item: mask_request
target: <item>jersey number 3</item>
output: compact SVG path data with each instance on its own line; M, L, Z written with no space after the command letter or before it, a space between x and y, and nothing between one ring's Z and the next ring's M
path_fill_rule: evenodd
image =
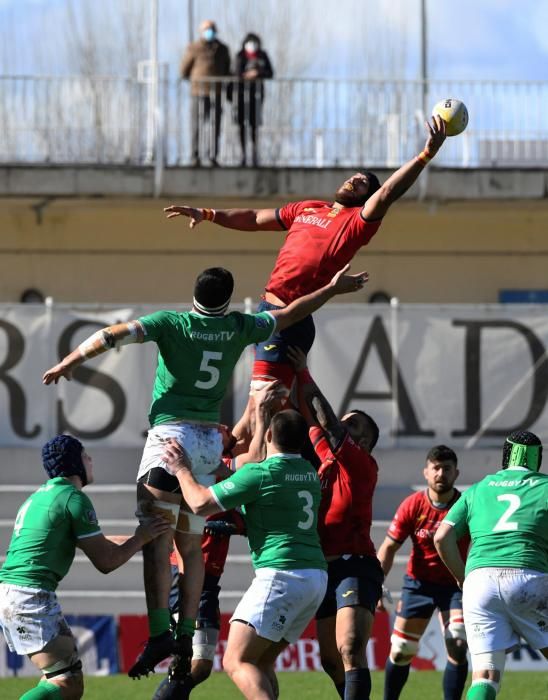
M302 490L297 493L297 496L305 501L305 506L304 504L303 509L305 516L306 516L304 520L298 522L297 525L299 528L305 530L310 529L314 521L313 498L310 492L305 490Z
M221 362L223 356L221 352L207 351L203 351L202 358L199 371L208 375L209 377L206 381L199 380L195 382L194 386L200 389L206 390L214 388L220 379L220 372L218 368L209 363L213 361Z
M515 494L505 494L497 496L497 500L501 502L506 500L509 504L506 509L493 528L493 532L502 531L513 531L518 530L518 521L510 521L509 519L519 507L522 504L519 496Z

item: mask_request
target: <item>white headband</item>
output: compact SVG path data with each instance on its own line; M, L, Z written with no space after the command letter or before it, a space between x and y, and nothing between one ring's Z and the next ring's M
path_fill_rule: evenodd
M197 301L195 297L193 297L193 306L201 313L205 315L220 315L225 313L231 301L231 297L229 297L227 301L217 307L208 307L204 306Z

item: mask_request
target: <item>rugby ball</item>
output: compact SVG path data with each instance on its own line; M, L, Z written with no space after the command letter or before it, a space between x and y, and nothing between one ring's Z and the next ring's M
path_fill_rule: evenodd
M434 107L432 111L432 115L439 115L446 123L446 132L447 136L454 136L463 132L468 124L468 111L464 103L458 99L448 98L439 101Z

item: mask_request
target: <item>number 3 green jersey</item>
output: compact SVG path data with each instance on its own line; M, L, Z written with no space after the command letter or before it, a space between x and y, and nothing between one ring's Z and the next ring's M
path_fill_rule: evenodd
M138 319L145 332L144 340L156 342L159 350L157 367L149 416L150 424L155 425L179 419L200 420L218 423L220 416L220 407L236 364L246 346L267 340L276 328L276 320L270 313L246 314L235 312L222 316L207 316L194 312L160 311Z
M53 591L69 570L74 558L77 540L96 535L101 533L93 506L89 498L63 477L57 477L49 480L27 499L19 509L14 525L14 529L4 566L0 571L0 582Z
M454 526L458 537L469 531L472 541L466 564L466 574L475 569L486 567L525 568L548 573L548 475L520 467L504 469L488 476L467 490L449 511L444 521Z
M249 463L237 470L232 476L209 488L223 511L242 504L248 533L249 544L254 568L270 567L279 570L304 569L326 569L327 565L321 549L317 527L317 516L321 493L320 483L316 472L309 462L295 454L276 454L260 463Z

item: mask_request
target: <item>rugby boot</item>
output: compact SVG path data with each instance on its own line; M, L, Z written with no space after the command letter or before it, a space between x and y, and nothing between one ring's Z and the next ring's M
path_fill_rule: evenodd
M167 677L163 679L157 688L153 697L152 700L189 700L191 691L194 686L191 676L189 675L183 680Z
M171 680L182 680L190 673L193 650L192 647L192 637L188 635L182 634L175 640L174 654L168 670L168 678Z
M143 650L132 667L128 672L128 676L132 678L139 678L144 675L145 676L154 671L155 666L163 660L174 653L175 649L175 641L172 636L171 632L167 631L159 635L149 638Z

